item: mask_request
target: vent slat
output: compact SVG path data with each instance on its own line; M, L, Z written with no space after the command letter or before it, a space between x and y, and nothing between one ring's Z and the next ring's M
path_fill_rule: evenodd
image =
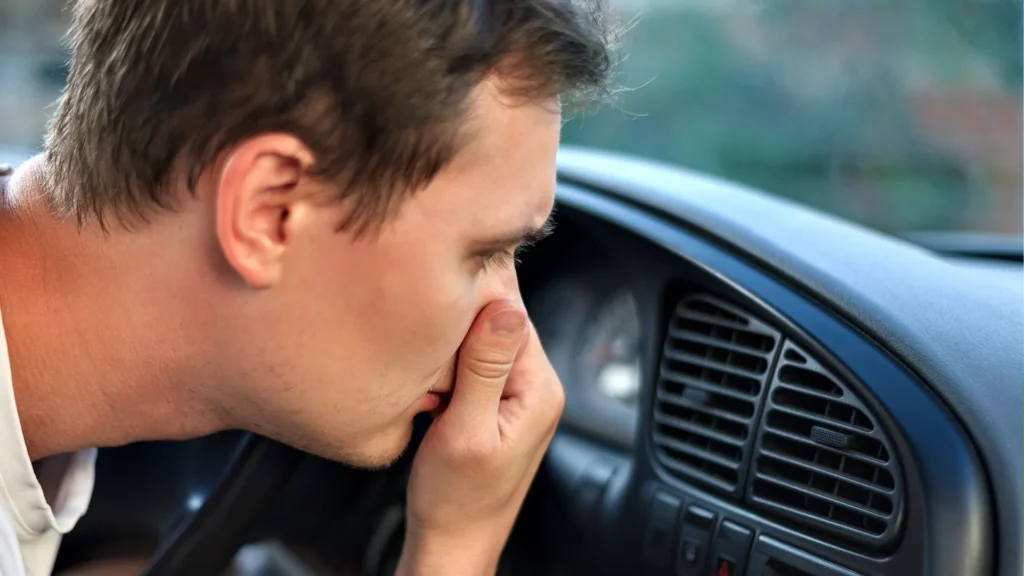
M653 414L654 428L650 437L665 472L688 482L696 482L734 497L741 496L754 436L754 418L764 400L771 364L782 341L778 332L744 311L710 296L697 295L681 299L669 321L666 331Z
M764 375L763 371L758 372L739 367L726 363L672 349L667 348L664 353L665 357L671 360L703 367L707 367L728 374L749 378L760 378Z
M879 520L885 521L890 519L890 515L886 515L841 498L833 494L825 493L819 490L805 486L777 477L760 473L756 473L756 478L769 483L775 484L806 495L816 497L830 505L840 506L863 515L873 517Z
M770 357L771 351L765 351L761 349L703 335L699 333L682 328L674 327L670 327L669 332L669 336L675 340L684 340L696 342L702 344L722 348L734 352L761 356L766 358ZM764 336L760 334L750 333L757 336Z
M750 423L750 418L744 417L731 412L711 407L690 401L678 395L666 393L659 391L656 397L657 400L698 411L720 418L740 424L747 425Z
M789 364L782 367L779 371L777 378L779 382L785 383L803 390L814 390L838 398L843 397L843 389L832 379L815 370L806 368L802 365Z
M833 395L819 391L814 389L806 388L779 380L776 384L777 388L785 389L795 393L802 394L825 401L836 401L837 397Z
M655 440L658 444L703 460L707 460L724 468L732 470L738 470L739 462L725 458L712 452L684 443L678 441L662 434L654 433Z
M765 426L765 429L776 435L804 444L813 448L821 449L843 457L851 458L872 466L885 466L887 462L865 456L859 453L840 450L826 445L820 444L809 438L786 431L775 429Z
M840 429L842 431L859 436L871 436L871 430L855 426L842 421L822 416L811 412L777 404L772 404L772 410L776 412L782 412L787 414L804 418L815 422L822 425Z
M793 505L780 502L776 500L755 495L752 500L755 504L759 504L773 508L784 512L790 516L804 521L805 523L818 526L824 526L833 530L846 531L849 527L843 523L824 518L819 515L808 512L806 506L800 505ZM864 531L873 536L877 536L883 533L887 522L871 518L870 520L877 528Z
M815 465L799 459L794 459L789 455L774 451L764 449L759 453L761 457L768 456L785 462L790 465L797 466L807 471L825 475L834 479L855 485L865 490L884 496L889 496L893 494L893 490L884 488L849 475L839 473L819 465Z
M749 402L754 400L759 394L748 394L738 391L733 388L700 380L668 369L663 369L662 374L662 378L685 386L699 389L704 391L731 397L740 400Z
M681 419L670 416L659 412L655 414L655 422L706 437L715 440L732 445L739 449L743 447L746 443L743 438L737 438L700 425L696 425Z
M676 317L680 319L694 320L731 329L744 331L752 334L763 335L750 329L750 325L728 319L707 314L689 309L681 308L676 310Z
M728 481L711 474L706 473L706 470L686 465L679 462L675 459L667 456L663 461L663 465L676 472L681 473L686 476L699 476L702 482L709 484L723 491L729 491L735 487L735 480Z

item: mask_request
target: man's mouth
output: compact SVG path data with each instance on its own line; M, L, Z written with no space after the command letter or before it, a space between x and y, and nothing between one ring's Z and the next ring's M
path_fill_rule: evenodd
M445 364L439 372L434 383L428 391L424 394L424 398L428 407L428 412L435 417L439 416L447 407L451 399L454 386L456 360L453 356L452 360Z

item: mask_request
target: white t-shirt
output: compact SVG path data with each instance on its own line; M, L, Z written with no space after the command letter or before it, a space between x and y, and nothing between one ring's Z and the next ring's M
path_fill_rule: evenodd
M52 507L47 501L27 451L15 402L8 349L2 321L0 316L0 576L47 576L51 574L62 536L72 529L87 509L93 491L96 449L83 450L67 456L69 461Z

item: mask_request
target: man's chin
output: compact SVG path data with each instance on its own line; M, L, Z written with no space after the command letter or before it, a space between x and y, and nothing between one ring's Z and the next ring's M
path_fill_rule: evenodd
M398 461L405 452L407 445L398 450L393 452L383 453L372 453L362 454L355 458L350 459L345 463L353 467L372 471L377 470L382 470L390 467Z
M343 449L325 457L353 467L369 470L378 470L390 467L404 455L410 443L412 432L411 422L404 430L395 431L368 441L358 446L353 446Z

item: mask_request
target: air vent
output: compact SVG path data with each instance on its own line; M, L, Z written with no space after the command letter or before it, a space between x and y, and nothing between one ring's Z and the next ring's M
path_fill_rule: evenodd
M696 482L733 496L740 496L761 402L780 337L778 332L745 312L710 296L700 295L685 298L678 305L671 319L664 348L654 412L653 441L657 458L669 473L683 480Z
M892 445L866 407L847 386L799 347L787 341L769 390L752 466L749 496L754 504L772 512L859 543L871 546L883 546L895 536L901 507L902 481Z

